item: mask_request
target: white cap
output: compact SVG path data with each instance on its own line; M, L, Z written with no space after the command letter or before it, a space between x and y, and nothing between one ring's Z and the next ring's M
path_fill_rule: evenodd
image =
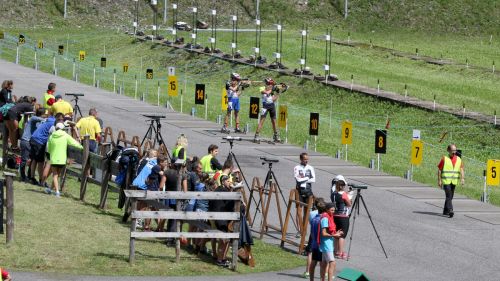
M56 131L57 130L64 129L65 127L64 123L60 122L61 123L57 123L55 126Z
M348 184L345 178L341 175L337 175L334 179L333 181L334 183L331 188L332 192L335 192L336 190L336 182L341 181L343 181L345 184L346 187Z

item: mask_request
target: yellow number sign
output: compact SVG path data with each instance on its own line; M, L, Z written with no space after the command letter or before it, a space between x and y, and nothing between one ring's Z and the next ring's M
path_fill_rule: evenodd
M178 84L177 77L175 76L168 76L168 96L172 96L174 97L178 96Z
M26 40L25 41L25 36L22 34L20 34L18 40L18 44L20 45L25 44Z
M223 88L221 94L221 107L222 111L227 111L228 105L228 99L227 92L225 88Z
M422 163L423 157L423 142L420 140L412 140L411 157L411 164L415 165L419 165Z
M84 51L79 51L79 59L80 61L84 61L85 60L86 52Z
M499 186L500 184L500 160L488 160L487 163L486 173L486 177L487 185L492 186Z
M280 105L279 107L279 111L278 126L281 128L286 128L288 116L287 107L286 105Z
M41 40L39 40L38 43L37 47L39 48L37 49L43 49L44 47L44 42Z
M129 68L129 67L128 63L123 63L123 73L127 73Z
M345 122L342 122L341 141L342 144L345 145L347 144L350 145L352 144L352 122L348 121L343 121Z

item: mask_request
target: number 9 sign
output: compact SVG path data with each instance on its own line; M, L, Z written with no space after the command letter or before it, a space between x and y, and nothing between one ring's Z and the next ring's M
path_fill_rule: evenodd
M486 175L487 185L492 186L499 186L500 184L500 160L488 160L487 163Z
M343 121L345 122L342 122L341 141L341 144L346 145L351 145L352 143L352 122L348 121Z

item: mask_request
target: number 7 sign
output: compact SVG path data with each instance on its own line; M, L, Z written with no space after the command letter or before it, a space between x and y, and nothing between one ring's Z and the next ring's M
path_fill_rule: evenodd
M420 140L412 140L411 159L411 164L415 165L419 165L422 163L423 157L423 142Z
M487 162L486 177L487 185L492 186L499 186L500 184L500 160L488 160Z

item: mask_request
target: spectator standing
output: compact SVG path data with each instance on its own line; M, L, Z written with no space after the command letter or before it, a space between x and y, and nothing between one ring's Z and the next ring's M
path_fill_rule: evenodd
M50 136L48 140L47 148L50 156L51 170L53 178L52 188L55 190L55 195L60 198L59 183L59 178L62 172L66 165L67 157L67 147L71 146L75 147L79 149L83 149L82 145L74 139L67 133L64 130L65 126L62 122L55 124L55 130ZM51 193L51 189L47 187L45 191L49 194Z
M309 159L309 155L304 152L300 154L300 164L294 167L294 176L296 183L296 188L298 192L300 201L307 204L309 197L313 196L312 187L312 183L315 183L315 177L316 179L314 168L308 164ZM305 220L305 215L307 211L307 207L303 207L303 216ZM300 221L297 213L296 221ZM296 237L300 237L300 232L296 234Z
M334 179L334 183L332 187L331 200L335 205L334 220L337 229L342 231L342 235L335 238L335 258L346 259L348 258L347 254L344 250L345 241L349 228L349 220L350 210L352 203L350 197L348 193L345 189L348 185L346 179L341 175L337 175Z
M443 156L438 166L438 186L444 190L446 198L443 210L443 215L448 216L451 218L454 216L453 206L452 202L454 195L455 188L458 184L460 177L460 183L464 186L464 167L463 163L461 159L457 154L457 149L455 144L451 144L447 146L448 156Z
M308 278L312 281L314 280L315 269L318 262L321 263L322 259L322 255L320 249L319 250L320 224L321 216L325 209L325 202L323 198L315 198L315 210L311 212L309 217L310 231L310 235L308 245L307 244L308 250L307 266L306 271L304 274L304 278Z
M56 117L61 118L63 115L53 116L49 110L49 116L45 122L41 123L33 133L30 140L31 173L30 177L33 178L35 177L35 169L37 169L39 174L39 184L42 186L49 187L45 184L44 169L45 157L46 145L50 134L55 124Z
M332 281L335 270L336 264L334 254L334 238L342 236L342 231L336 231L336 227L334 221L333 216L335 209L335 205L332 203L328 203L325 208L325 212L321 215L320 226L320 244L319 248L322 255L322 260L320 270L321 281L325 281L325 274L328 270L328 281Z
M26 177L25 168L30 158L30 151L31 149L30 144L30 140L33 133L36 129L39 123L45 120L42 116L45 110L38 108L35 113L35 116L32 116L26 121L20 143L21 153L20 175L22 181L26 181L28 179L34 184L39 184L35 179L31 177L31 169L28 169L28 175ZM29 167L31 168L31 164Z
M82 140L85 135L89 135L90 142L89 143L89 151L96 153L97 151L97 145L100 141L101 133L101 127L97 119L98 112L95 108L89 109L89 116L82 118L77 122L76 126L79 130L79 135Z
M182 134L177 138L176 145L173 151L172 156L175 159L181 159L185 161L186 161L187 157L187 153L188 141L184 134Z
M56 89L56 84L52 82L48 84L48 88L47 90L44 94L44 106L47 110L50 109L55 102L55 96L54 96Z
M9 109L6 116L4 116L5 125L9 131L9 137L11 144L11 150L18 152L19 151L18 142L18 134L19 122L23 114L27 112L33 112L35 103L36 103L36 99L31 97L23 97L19 102Z
M230 262L226 258L226 254L228 249L229 243L229 239L218 239L217 258L217 265L225 267L230 267ZM228 200L211 200L209 203L209 212L234 212L234 201ZM221 179L222 185L216 188L213 192L231 192L231 184L230 180L228 176L223 176ZM216 229L225 232L229 232L229 222L224 220L217 220L214 222Z
M0 107L8 103L13 103L17 98L11 94L14 87L14 84L12 80L4 80L2 84L2 88L0 92Z
M71 104L63 99L61 95L56 95L55 97L55 101L52 105L51 108L51 112L52 110L53 114L61 113L67 118L71 119L73 115L73 108Z
M202 167L202 172L207 173L208 173L210 177L214 177L213 176L217 170L221 170L222 166L219 162L215 157L217 156L218 152L218 146L214 144L211 144L208 148L208 154L202 157L200 160Z

